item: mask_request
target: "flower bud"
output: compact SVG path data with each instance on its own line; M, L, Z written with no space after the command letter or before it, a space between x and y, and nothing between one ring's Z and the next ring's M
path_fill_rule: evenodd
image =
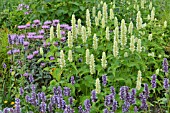
M90 59L90 74L94 74L95 72L95 63L94 56L95 55L91 54Z

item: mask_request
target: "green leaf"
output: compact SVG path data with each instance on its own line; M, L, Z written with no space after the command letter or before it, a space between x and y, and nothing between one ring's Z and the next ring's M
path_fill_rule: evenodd
M53 78L54 78L59 82L61 78L62 72L63 72L62 69L58 68L56 68L52 74Z

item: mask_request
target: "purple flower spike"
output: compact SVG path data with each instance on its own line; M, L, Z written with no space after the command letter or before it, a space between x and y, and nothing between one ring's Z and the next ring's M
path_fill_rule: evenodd
M164 58L163 61L163 65L162 63L163 69L163 71L166 73L168 73L168 63L167 58Z
M110 92L111 92L114 97L116 93L115 94L115 90L113 86L110 87Z
M44 25L51 25L52 23L52 22L48 20L44 22Z
M29 80L31 83L35 81L34 80L32 73L30 76L29 74Z
M70 78L71 84L75 84L75 81L74 76L70 76L72 77Z
M109 113L109 111L106 107L103 111L103 113Z
M70 105L74 104L73 103L73 97L69 97L69 99L68 100Z
M113 103L112 107L112 111L115 112L117 110L118 104L117 106L117 101L114 100Z
M53 20L53 24L57 24L61 21L58 20Z
M164 78L164 87L167 91L169 87L170 86L169 83L169 79L168 78Z
M40 107L40 111L41 113L45 113L46 111L46 103L45 102L41 102Z
M136 93L136 89L134 88L133 88L130 95L130 101L129 101L131 105L132 103L132 105L136 103L136 98L135 97Z
M77 108L79 109L79 113L84 113L82 106L81 105Z
M5 63L2 64L2 65L5 70L6 68L7 67Z
M37 25L39 25L40 24L40 20L34 20L33 23Z
M25 41L23 43L24 46L28 46L29 44L29 42Z
M22 87L20 89L20 95L23 95L24 91Z
M51 56L50 59L51 60L55 60L55 57Z
M48 111L51 113L53 112L53 107L51 101L48 105Z
M70 88L66 87L64 87L64 91L63 92L65 96L70 96L71 91Z
M107 77L108 76L104 75L102 77L102 81L104 88L106 86L107 82Z
M141 109L146 110L148 106L147 105L145 96L144 96L141 92L139 96L142 103L140 107Z
M125 113L123 112L128 112L129 111L130 103L127 101L125 101L122 107L122 112Z
M39 51L37 50L33 52L33 54L34 56L38 55Z
M33 59L34 55L31 54L27 56L28 61L29 60Z
M42 29L43 30L39 30L39 34L42 35L44 35L45 31Z
M136 105L134 108L134 112L137 113L138 111L138 109Z
M87 112L90 112L91 104L90 105L90 101L91 100L87 99L84 101L84 105Z
M145 83L144 86L144 94L147 100L148 96L149 98L149 93L148 84Z
M156 88L156 75L155 74L150 78L152 78L151 82L152 86L152 88Z
M96 95L96 91L94 90L92 90L91 95L92 102L96 102L97 98Z

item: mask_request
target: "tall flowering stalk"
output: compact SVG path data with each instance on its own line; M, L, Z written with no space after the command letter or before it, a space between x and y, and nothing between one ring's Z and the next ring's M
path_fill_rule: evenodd
M116 16L114 19L114 24L115 28L118 27L118 20Z
M77 30L76 26L76 22L75 15L73 13L71 22L72 26L72 35L75 40L77 37L77 35L76 28Z
M83 25L81 29L83 44L84 43L86 43L87 37L86 33L86 29Z
M148 39L150 41L152 41L152 34L149 34Z
M135 50L135 40L133 34L130 39L130 50L133 54Z
M73 61L72 54L72 50L69 50L68 53L68 58L69 62L72 62Z
M168 27L167 26L167 21L164 21L164 28Z
M95 55L91 54L90 59L90 73L93 74L95 73L95 63L94 56Z
M96 50L97 50L98 46L98 38L97 40L96 34L94 34L93 39L93 49Z
M141 13L142 12L138 11L136 20L136 24L137 30L141 29L142 27L142 22L143 22L141 17Z
M77 27L78 31L78 34L81 35L81 30L82 26L81 23L81 19L78 19L78 29Z
M109 41L110 39L109 27L106 27L106 40Z
M164 84L163 86L167 91L170 86L169 83L169 79L168 78L164 78L164 80L163 84Z
M61 33L60 28L60 24L58 22L57 27L57 38L60 39L61 39Z
M139 90L140 90L141 86L142 74L140 70L138 72L137 82L136 89Z
M139 54L142 50L141 43L141 39L138 39L137 42L137 49L136 49L138 53L139 51Z
M86 64L89 64L90 62L90 54L89 49L86 49Z
M92 10L92 13L93 19L96 15L96 7L94 6Z
M114 31L114 41L120 42L119 41L119 30L118 26L117 26Z
M110 18L108 19L113 20L114 18L114 13L112 8L110 8Z
M51 43L54 37L54 28L55 27L51 26L50 31L50 41Z
M73 38L71 32L72 31L68 31L68 47L71 48L73 47Z
M113 53L114 57L117 57L119 52L118 43L117 41L114 41L113 49Z
M120 35L121 39L121 45L123 49L126 45L127 41L126 32L127 34L127 28L125 24L125 20L123 19L122 18L121 25L121 37Z
M155 19L155 8L153 6L151 13L151 21L154 21Z
M62 68L64 68L66 64L65 61L64 53L62 49L60 52L60 57L59 61L61 69Z
M165 74L168 73L168 62L167 58L164 58L163 61L163 65L162 63L163 68L163 72L165 72Z
M40 55L44 56L42 55L44 55L43 49L44 48L40 47Z
M149 10L152 10L152 1L150 1L149 8Z
M101 20L102 16L102 15L101 11L98 11L98 20Z
M102 26L102 28L105 28L106 24L105 26L106 22L105 24L105 18L102 18L101 22Z
M132 35L133 33L133 22L131 21L128 28L128 33Z
M107 4L105 2L103 5L102 11L103 17L105 21L105 23L107 23L108 15L107 8Z
M153 77L150 78L152 78L151 82L152 86L152 88L156 88L156 78L157 78L155 74L151 76Z
M141 0L141 8L144 9L145 1L143 0Z
M101 91L100 81L98 77L96 80L96 85L95 83L96 89L97 90L95 90L98 95Z
M95 25L98 26L99 26L99 18L97 17L95 17Z
M107 65L106 54L107 53L103 52L102 55L101 63L103 68L106 69Z
M91 22L89 9L87 9L86 12L86 24L88 32L88 36L92 35L91 34Z

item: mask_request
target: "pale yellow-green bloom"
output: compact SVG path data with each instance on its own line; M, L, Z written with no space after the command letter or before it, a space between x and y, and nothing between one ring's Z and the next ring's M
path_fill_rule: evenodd
M90 54L89 49L86 49L86 64L89 64L90 62Z
M149 14L148 13L147 19L150 20L151 18Z
M101 23L102 21L102 28L105 28L105 19L103 17Z
M102 9L103 13L103 17L105 21L106 24L107 22L108 16L107 7L106 1L103 5L103 11Z
M68 47L71 48L73 47L73 40L72 36L71 31L68 31Z
M118 44L117 41L114 41L113 49L113 53L114 57L117 57L119 52Z
M72 38L77 39L77 35L76 28L77 30L76 26L76 22L75 15L73 13L71 22L72 26Z
M98 19L101 20L102 16L102 14L100 10L98 12Z
M154 21L155 19L155 8L153 6L151 13L151 21Z
M152 34L149 34L148 39L150 41L152 41Z
M140 90L141 88L141 84L142 80L141 82L142 78L142 74L140 70L138 72L137 82L136 87L137 90Z
M115 29L118 25L118 20L116 16L114 19L114 23Z
M121 25L121 37L120 35L121 41L121 45L123 49L126 45L127 41L126 32L127 34L127 28L125 24L125 20L123 19L122 18Z
M97 90L95 90L98 95L101 91L100 81L98 77L96 80L96 85L95 83L96 89Z
M138 11L136 20L136 24L137 30L141 29L142 27L142 22L143 22L141 17L141 13L142 12Z
M119 27L117 26L114 31L114 41L115 41L119 42Z
M132 35L133 31L133 22L131 21L128 28L128 33Z
M101 63L103 68L106 69L107 65L106 54L107 53L103 52L102 55Z
M152 1L150 1L149 8L149 10L152 10Z
M157 69L155 74L158 75L159 75L159 69Z
M124 55L125 58L128 57L128 52L125 52Z
M115 6L115 0L113 0L113 7L112 7L114 10Z
M94 56L95 55L91 54L90 59L90 74L94 74L95 72L95 63Z
M133 34L130 39L130 51L133 53L135 50L135 40Z
M164 28L168 27L167 26L167 21L164 21Z
M77 34L81 35L81 27L82 27L81 23L81 19L78 19L78 33Z
M110 10L110 20L113 20L114 18L114 13L112 7Z
M94 6L92 10L92 16L95 17L96 15L96 7Z
M87 32L88 36L91 36L91 27L87 27Z
M109 41L110 39L109 27L106 27L106 40Z
M98 46L98 38L97 40L96 34L94 34L93 39L93 49L96 50L97 50Z
M143 0L141 0L141 8L144 9L145 1Z
M64 68L66 64L65 61L64 53L62 49L60 52L60 56L59 63L61 68Z
M137 44L137 49L136 49L138 53L139 51L139 54L142 50L141 43L141 39L138 39Z
M54 37L54 28L55 27L51 26L50 31L50 41L51 43Z
M86 25L87 27L91 27L91 22L89 9L87 9L86 12Z
M86 33L86 29L83 25L81 29L82 30L81 33L82 33L82 37L83 43L86 43L87 37Z
M44 55L43 49L44 48L40 47L40 55L44 56L42 55Z
M61 33L60 28L60 24L58 22L57 27L57 38L60 39L61 39Z
M72 50L69 50L68 53L68 58L69 62L72 62L73 60L72 54Z
M99 26L99 21L98 17L95 17L95 25L98 26Z

